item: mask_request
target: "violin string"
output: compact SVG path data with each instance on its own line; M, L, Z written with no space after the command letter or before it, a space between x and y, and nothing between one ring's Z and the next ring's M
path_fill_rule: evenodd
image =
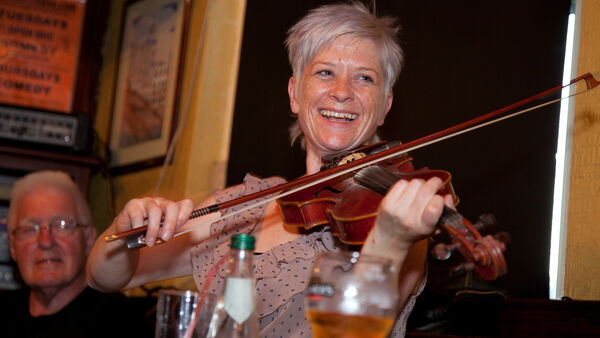
M374 165L362 169L354 175L354 179L360 184L382 195L383 196L395 182L401 179L389 171L378 165Z
M405 153L425 147L429 145L437 143L483 127L497 123L510 118L515 117L536 109L542 108L565 99L579 95L588 92L589 88L569 95L551 100L504 116L498 117L492 120L454 132L444 136L387 155L374 160L365 162L359 165L324 177L314 181L267 198L259 202L247 204L242 208L201 223L196 224L184 230L182 230L174 234L173 237L177 237L192 231L199 227L208 225L221 220L229 218L256 207L264 205L281 198L332 179L383 161L399 155Z

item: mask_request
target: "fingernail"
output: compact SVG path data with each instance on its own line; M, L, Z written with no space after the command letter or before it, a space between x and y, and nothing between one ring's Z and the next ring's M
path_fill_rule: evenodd
M170 231L165 231L161 237L163 240L164 241L168 240L170 237Z

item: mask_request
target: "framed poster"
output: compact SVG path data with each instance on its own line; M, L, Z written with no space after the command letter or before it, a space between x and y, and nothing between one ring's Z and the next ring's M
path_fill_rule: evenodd
M124 9L124 18L116 80L110 141L111 161L110 165L114 172L130 171L159 164L166 154L176 116L186 24L188 0L140 0L127 3Z
M86 0L24 1L0 0L0 103L9 105L49 110L71 114L72 109L84 21Z

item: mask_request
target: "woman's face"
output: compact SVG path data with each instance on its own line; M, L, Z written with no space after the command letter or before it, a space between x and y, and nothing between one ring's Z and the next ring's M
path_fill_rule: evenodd
M299 122L306 139L307 151L312 151L321 156L353 149L368 142L373 136L378 126L382 125L392 102L392 92L387 93L384 84L384 73L376 47L370 40L353 37L340 37L331 46L318 54L308 63L299 79L290 78L288 89L292 113L298 114Z

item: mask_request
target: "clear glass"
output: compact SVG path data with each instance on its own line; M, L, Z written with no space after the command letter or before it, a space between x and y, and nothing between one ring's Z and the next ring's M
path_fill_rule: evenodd
M357 338L380 337L386 337L393 326L398 310L398 286L397 275L393 270L392 262L388 259L360 254L356 252L328 253L319 254L315 262L305 299L307 319L311 322L314 338L335 337Z
M197 313L196 311L200 294L196 292L187 290L169 290L165 289L159 291L157 306L157 314L155 332L155 338L173 338L198 337L198 336L187 332L190 325L193 331Z
M214 311L219 299L219 295L210 293L201 294L198 305L196 321L195 325L195 332L193 337L207 337L209 327ZM190 326L192 326L194 322L190 322Z

